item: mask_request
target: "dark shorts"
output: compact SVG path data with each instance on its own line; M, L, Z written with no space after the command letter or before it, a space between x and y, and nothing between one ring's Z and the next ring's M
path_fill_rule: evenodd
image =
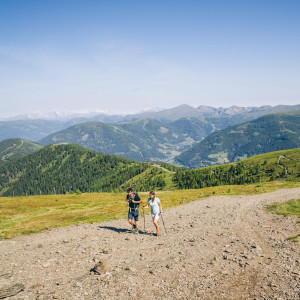
M138 221L138 217L139 213L138 209L136 210L129 210L128 215L128 219L132 220L133 219L136 221Z

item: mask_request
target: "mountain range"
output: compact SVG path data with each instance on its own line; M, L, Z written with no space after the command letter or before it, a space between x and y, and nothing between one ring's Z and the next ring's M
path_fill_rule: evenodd
M0 141L13 138L19 138L36 142L48 135L61 129L65 128L64 123L59 121L45 120L35 119L37 120L26 120L4 121L0 121Z
M300 147L300 110L294 112L266 115L255 120L214 132L203 140L192 147L175 158L176 161L182 165L191 168L196 168L236 161L259 154L278 150L296 148Z
M149 110L136 114L132 114L124 115L120 114L110 115L103 113L92 113L91 115L79 114L74 115L73 113L63 115L56 113L48 115L35 115L41 119L29 119L34 116L19 116L18 120L13 119L4 121L0 121L0 141L12 138L20 138L37 142L48 135L60 130L67 128L74 125L86 122L97 122L110 123L129 122L143 118L154 119L165 123L169 123L183 118L187 119L194 118L213 124L218 129L223 129L229 126L235 125L255 119L266 114L296 110L300 110L300 105L291 106L287 105L252 107L240 107L234 106L227 108L216 108L202 105L196 108L188 105L181 105L167 109L159 109ZM53 119L50 119L51 115L54 115Z
M68 128L50 135L40 141L41 144L48 145L55 143L70 143L80 145L94 151L121 156L139 161L158 160L165 160L169 157L173 157L178 154L183 150L188 148L187 140L185 135L177 130L169 124L164 124L156 120L148 119L140 119L136 121L115 124L98 122L89 122L72 126Z
M188 167L194 168L235 161L257 154L280 149L298 147L299 135L297 124L300 105L290 106L282 106L240 107L234 106L227 108L215 108L203 105L196 108L186 105L182 105L169 109L146 111L135 115L119 116L109 116L103 113L89 118L72 119L65 122L50 120L32 120L0 122L0 134L7 139L11 137L22 137L25 146L24 140L38 141L43 146L58 143L68 143L80 145L90 150L118 156L139 161L162 161ZM16 158L14 151L10 153L8 144L17 142L4 140L5 160ZM289 113L277 114L277 118L267 114L278 111L292 111ZM265 130L270 128L275 130ZM34 147L30 150L34 151Z

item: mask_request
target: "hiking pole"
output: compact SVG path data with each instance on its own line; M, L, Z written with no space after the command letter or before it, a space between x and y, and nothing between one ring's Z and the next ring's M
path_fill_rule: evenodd
M167 235L167 233L164 221L162 214L160 214L163 224L166 235Z
M146 231L145 220L145 216L144 209L143 207L143 212L144 226L144 231Z

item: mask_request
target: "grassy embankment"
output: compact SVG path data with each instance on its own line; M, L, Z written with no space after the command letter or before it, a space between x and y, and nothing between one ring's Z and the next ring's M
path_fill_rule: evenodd
M283 203L278 204L274 204L267 206L267 210L270 211L271 211L279 215L297 215L300 219L300 199L294 199ZM292 240L294 242L298 242L300 237L300 233L295 236L289 237L288 240ZM300 221L297 222L300 223Z
M36 233L48 228L64 226L81 223L91 223L123 218L127 218L127 204L125 201L125 193L87 193L81 194L33 196L23 197L6 197L0 198L0 238L11 238L21 234ZM280 188L288 188L300 186L299 182L271 182L261 184L221 186L198 189L170 191L161 191L156 194L162 201L164 208L168 208L184 204L213 195L244 195L271 192ZM147 193L140 193L141 198L145 201L148 195Z

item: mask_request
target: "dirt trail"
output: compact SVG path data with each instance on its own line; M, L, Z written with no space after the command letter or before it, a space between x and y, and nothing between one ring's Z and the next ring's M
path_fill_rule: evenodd
M40 234L19 237L12 240L0 241L0 288L14 284L23 284L26 289L10 299L196 299L300 299L300 246L285 239L300 232L300 226L295 216L285 217L266 212L264 208L266 204L300 198L300 188L277 190L273 193L245 196L215 196L165 211L164 218L168 232L167 236L155 237L146 232L142 234L132 234L125 220L112 221L98 224L89 224L59 228ZM90 271L101 258L107 258L111 263L111 269L103 275L95 275ZM146 228L152 232L154 228L147 215Z

